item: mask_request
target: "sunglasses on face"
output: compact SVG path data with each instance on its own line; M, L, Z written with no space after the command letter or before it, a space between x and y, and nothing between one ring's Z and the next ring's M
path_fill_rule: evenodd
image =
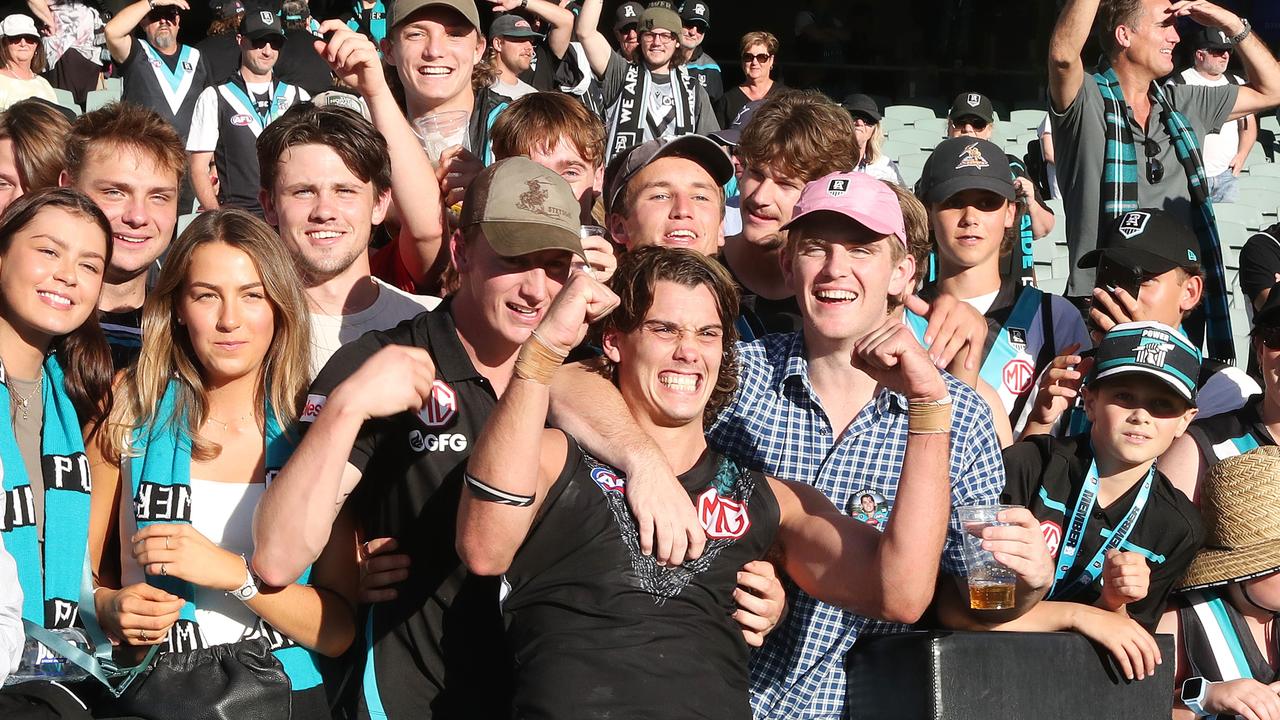
M961 128L969 127L978 132L985 130L989 123L981 118L973 117L963 117L952 121L956 128Z
M1224 49L1209 49L1207 48L1203 50L1207 54L1212 56L1219 57L1226 56L1230 54L1230 50Z
M1163 179L1164 173L1164 168L1162 162L1156 157L1159 153L1160 148L1154 140L1148 139L1144 141L1144 153L1146 157L1146 169L1148 182L1154 185L1158 183Z
M873 127L877 124L868 118L861 116L854 116L852 120L854 128L869 128Z
M4 37L5 41L11 44L28 44L33 45L38 44L38 38L27 35L18 36Z
M748 53L744 53L741 59L744 64L748 64L754 61L755 62L762 65L768 62L773 57L771 54L763 53L756 54Z
M277 50L281 49L284 43L284 38L277 36L270 36L251 40L253 49L261 49L269 44L273 49Z
M178 11L153 11L148 14L147 19L148 22L153 22L166 21L172 24L176 22L178 17Z

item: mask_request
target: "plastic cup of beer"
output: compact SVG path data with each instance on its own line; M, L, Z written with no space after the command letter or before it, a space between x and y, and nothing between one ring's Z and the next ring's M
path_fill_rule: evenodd
M960 524L963 529L964 559L971 609L990 610L1012 609L1015 605L1016 573L997 561L992 552L983 548L983 531L986 527L1010 525L996 519L1001 511L1019 506L994 504L990 505L960 506L956 510Z

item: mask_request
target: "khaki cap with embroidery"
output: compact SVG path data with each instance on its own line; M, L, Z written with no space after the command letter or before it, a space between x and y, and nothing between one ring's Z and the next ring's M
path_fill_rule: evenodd
M460 221L461 228L479 225L493 250L502 257L514 257L550 249L562 249L582 256L580 214L580 205L568 183L556 173L521 155L501 160L482 171L466 190Z
M452 8L465 17L478 32L482 32L477 8L474 0L394 0L391 9L390 27L394 28L404 22L415 12L423 8L435 6L442 6Z

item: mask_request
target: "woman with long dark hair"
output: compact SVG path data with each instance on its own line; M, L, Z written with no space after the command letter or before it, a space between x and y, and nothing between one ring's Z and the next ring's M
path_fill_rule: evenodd
M45 628L69 628L75 623L82 582L90 513L90 475L84 459L83 427L94 425L111 399L111 366L109 350L96 320L97 301L111 252L110 225L93 201L71 189L50 189L26 195L11 203L0 220L0 402L7 411L0 420L0 456L7 507L0 521L0 537L16 561L23 597L22 618Z
M174 243L143 309L143 346L137 365L121 381L102 441L91 446L95 486L92 541L100 586L123 588L101 590L97 604L104 629L114 640L132 645L160 644L162 652L189 652L254 638L267 638L292 683L292 718L329 717L315 653L336 656L345 651L354 637L355 531L340 520L324 553L298 583L284 588L263 588L247 569L253 552L251 521L258 499L297 441L290 432L309 376L310 344L307 304L295 265L280 240L264 222L238 209L203 213ZM112 577L115 560L107 550L119 537L119 578Z

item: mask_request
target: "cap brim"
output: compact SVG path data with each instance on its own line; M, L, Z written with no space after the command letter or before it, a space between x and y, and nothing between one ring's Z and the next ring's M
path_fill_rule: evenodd
M618 195L629 180L650 164L664 157L679 156L688 157L702 166L719 186L723 186L734 177L734 167L728 156L714 140L707 136L691 134L677 137L669 141L647 161L624 176L618 178L614 181L612 190L607 200L607 208L612 209ZM641 146L637 146L628 152L634 152Z
M1015 197L1015 191L1012 180L1003 180L983 175L968 175L949 178L928 189L923 200L929 204L941 203L961 191L975 189L991 191L1009 201L1013 201Z
M1104 256L1113 260L1126 267L1140 269L1143 274L1162 274L1181 266L1170 259L1139 248L1127 248L1112 248L1096 249L1087 253L1078 260L1077 267L1084 269L1097 267Z
M1165 384L1193 408L1197 406L1195 397L1191 395L1186 386L1179 382L1168 374L1152 368L1139 365L1125 364L1098 373L1093 377L1094 381L1117 377L1126 374L1140 374L1157 380Z
M543 34L530 30L517 29L509 32L504 32L498 35L499 37L522 38L542 38Z
M708 137L719 140L725 144L736 147L741 137L742 132L741 129L726 129L709 133Z
M1239 549L1202 549L1192 561L1177 588L1178 592L1208 588L1251 579L1271 574L1280 570L1280 547L1274 542L1264 542L1249 548Z
M516 257L546 250L564 250L585 258L579 235L557 225L528 222L504 221L483 221L478 223L494 252L503 257Z

